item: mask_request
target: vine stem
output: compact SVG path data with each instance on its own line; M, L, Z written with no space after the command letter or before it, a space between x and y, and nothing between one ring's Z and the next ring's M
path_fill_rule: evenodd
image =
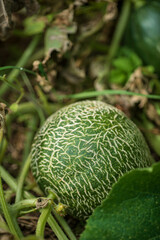
M135 92L128 91L124 90L117 90L108 89L104 90L96 91L91 91L85 92L74 94L63 96L59 97L62 99L70 99L68 98L75 99L79 99L95 97L99 96L108 95L121 95L138 96L145 97L149 99L155 99L160 100L160 95L147 94L143 94Z
M76 240L77 239L73 233L69 226L66 222L64 218L57 213L53 207L52 210L52 211L58 222L60 223L68 237L71 239L69 240Z
M41 214L38 221L36 229L36 236L41 238L44 239L44 233L45 227L47 220L51 227L55 229L54 231L59 240L68 240L68 239L63 232L60 232L58 231L59 227L57 223L54 219L51 214L52 207L52 203L55 198L55 195L52 193L51 192L47 198L51 200L48 201L48 205L43 209L42 208Z
M16 203L20 201L22 197L22 191L25 179L26 176L29 170L31 160L30 153L29 155L23 166L21 173L18 180L18 184L16 193L16 197L15 201Z
M20 240L23 236L23 235L20 229L15 217L11 217L9 210L7 206L7 204L5 200L3 188L1 176L1 169L0 171L0 203L2 207L2 210L4 215L9 228L11 233L12 233L17 240ZM3 138L3 128L0 129L1 131L2 129L1 134L1 141Z
M31 42L25 51L22 56L17 63L15 67L23 67L25 65L32 54L38 43L40 39L40 35L36 35ZM10 74L9 73L8 80L9 82L13 82L16 77L18 76L19 72L19 70L15 69L13 69ZM0 96L3 96L8 89L10 87L5 83L4 82L0 89Z
M123 3L121 13L119 18L118 21L113 37L109 51L107 55L105 70L99 77L96 82L102 86L102 89L104 85L105 87L105 81L108 76L109 76L111 64L112 59L114 58L116 54L120 44L124 31L126 26L130 11L131 4L131 0L124 0Z
M23 165L24 165L27 158L28 155L29 157L29 153L31 148L31 144L35 133L36 127L38 123L38 119L36 115L33 118L33 115L30 115L29 121L27 121L28 129L28 131L26 135L25 146L24 153L23 151L22 167L23 169Z
M0 67L0 71L2 71L10 69L17 69L17 70L29 73L35 76L36 76L36 73L32 71L22 67L14 66L2 66L4 67Z
M49 215L48 220L48 222L51 228L53 229L54 228L55 229L54 232L58 238L60 240L68 240L68 239L65 234L61 231L59 231L59 227L60 228L56 221L55 220L52 216L53 215ZM77 239L75 238L69 238L72 240ZM69 237L69 234L68 235Z
M109 49L109 52L107 58L107 65L111 63L110 62L113 58L117 52L118 49L126 26L130 11L131 4L131 0L124 0L120 16L114 33L112 41L111 46Z
M35 198L31 198L33 199L28 199L22 200L12 205L11 206L14 212L18 213L22 210L26 209L27 208L32 208L36 209L36 203L37 199Z
M4 136L1 142L0 140L0 163L1 163L4 155L7 148L7 144L8 144L7 140ZM0 131L1 133L1 129Z
M0 172L0 202L2 207L3 213L7 222L9 228L11 233L14 235L16 239L20 240L23 236L21 231L15 219L12 217L11 216L8 209L5 199L2 185L1 174L1 170Z
M42 237L40 238L44 239L44 232L46 223L49 216L51 212L51 206L52 202L51 200L54 200L55 197L56 196L50 193L48 197L48 199L50 199L48 202L47 206L41 211L41 214L38 221L36 229L36 236L38 237Z
M23 115L27 113L27 114L29 113L33 114L37 113L40 119L41 126L42 124L45 120L45 119L42 109L40 108L39 107L36 102L23 102L25 103L18 104L18 106L17 111L12 114L8 114L6 117L6 124L12 120L12 118L16 117L19 114L23 114Z
M53 231L59 239L60 240L69 240L66 237L66 236L60 227L57 223L52 215L50 215L47 220L49 224ZM53 212L60 225L61 225L65 232L68 236L70 240L76 240L76 238L72 231L66 222L65 219L60 216L56 213L54 209L52 209ZM13 191L16 191L17 187L17 183L15 179L1 166L0 165L0 169L2 177L4 180L10 187ZM30 193L28 191L24 191L24 197L28 199L33 198L35 197ZM17 202L16 204L18 204Z
M24 167L25 169L21 172L21 176L19 179L18 183L20 187L17 186L17 181L1 166L0 165L0 170L2 174L2 177L6 183L10 186L12 190L16 192L17 190L17 199L20 199L21 199L22 195L22 189L25 177L27 173L29 165L29 162L28 162L26 167ZM35 113L37 109L36 110L35 104L30 102L31 103L27 103L19 104L17 110L17 111L12 114L6 117L7 123L13 120L14 117L20 114L24 114L29 112L34 114ZM68 235L69 239L74 240L76 239L72 231L65 220L54 211L56 210L52 210L56 218L61 226L64 230L67 235ZM60 227L55 220L53 216L49 216L48 220L51 227L53 231L61 236L61 239L66 239L66 236ZM34 196L27 191L24 191L23 194L24 198L30 199L28 198L34 198ZM17 201L15 205L18 204L18 200Z

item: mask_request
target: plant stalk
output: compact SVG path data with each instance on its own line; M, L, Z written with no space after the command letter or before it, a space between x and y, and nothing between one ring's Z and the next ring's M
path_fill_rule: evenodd
M47 206L43 209L41 210L41 214L38 221L36 229L36 236L38 237L42 237L40 238L44 239L44 232L46 223L49 216L51 212L51 204L52 204L51 200L53 200L55 197L55 195L51 194L49 194L48 199L50 199L52 199L48 201L48 202Z
M51 192L47 198L51 200L48 201L48 205L43 209L42 208L41 214L38 221L36 231L36 236L41 238L44 239L44 232L46 223L48 220L49 225L54 229L54 233L55 233L59 240L68 240L68 239L65 234L61 231L59 231L59 227L60 228L57 223L54 219L52 215L51 216L52 204L53 199L54 201L55 195L52 193Z
M52 211L57 220L61 225L63 228L65 233L66 233L70 240L76 240L76 238L69 226L63 217L62 217L58 214L57 213L52 207Z
M16 213L18 213L22 210L26 209L27 208L36 208L36 198L31 198L33 199L28 199L22 200L12 205L11 206Z
M25 65L28 61L30 57L35 49L40 39L40 35L36 35L31 42L20 59L19 60L16 65L16 67L24 67ZM12 83L14 80L18 75L19 74L19 70L17 69L13 69L9 75L8 76L8 81ZM3 83L0 89L0 95L1 97L5 94L9 87L8 85L9 84Z
M48 218L47 222L48 222L53 231L56 235L58 237L59 235L59 240L69 240L66 237L66 236L60 227L57 223L52 215L51 214ZM0 169L2 176L2 177L4 180L14 192L15 191L17 190L17 183L15 179L1 166L0 165ZM64 219L56 213L54 209L52 209L53 212L55 216L59 223L62 227L69 238L71 240L76 240L76 238L75 236L66 222L65 219ZM33 200L34 196L32 194L26 191L24 191L24 197L28 199L32 198Z
M29 170L31 159L30 155L29 155L24 165L23 166L22 171L21 169L21 173L18 180L18 184L16 193L16 197L15 201L16 203L20 201L22 197L22 191L25 179L26 176Z
M16 239L20 240L23 236L21 231L16 220L12 217L11 216L8 209L5 199L3 190L1 176L1 171L0 173L0 202L2 207L3 213L5 217L7 223L11 233L14 235Z
M99 86L100 84L102 90L103 89L104 89L106 84L106 80L108 77L110 73L110 71L112 60L115 56L119 47L127 22L129 16L131 4L131 1L129 0L124 0L123 3L121 13L117 23L116 27L112 40L107 57L106 61L105 70L99 77L96 81Z
M51 228L54 229L54 233L55 233L59 240L68 240L68 239L62 230L60 232L59 229L61 229L51 214L48 218L48 222ZM70 238L70 240L74 240L74 238Z
M131 2L130 0L124 0L120 16L114 33L111 45L109 49L109 52L107 58L107 65L110 64L111 61L116 54L120 44L121 40L123 36L124 31L129 17L130 12Z
M22 165L22 169L25 163L25 159L26 161L27 157L29 154L31 148L31 144L35 133L36 126L38 122L38 120L37 116L35 116L31 115L29 121L27 122L28 124L28 131L26 135L25 146L24 152L23 154Z
M124 90L117 90L105 89L107 90L93 91L83 92L75 94L68 95L62 96L61 95L61 99L70 99L68 98L75 99L79 99L95 97L108 95L121 95L138 96L145 97L149 99L151 99L160 100L160 95L147 94L143 94L135 92L128 91Z

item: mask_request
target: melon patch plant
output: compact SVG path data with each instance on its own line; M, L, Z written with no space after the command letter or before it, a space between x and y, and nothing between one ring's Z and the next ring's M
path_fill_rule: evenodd
M159 25L160 19L160 4L159 0L155 0L153 1L147 1L140 7L133 9L132 13L130 16L126 30L125 39L126 44L134 50L140 57L144 62L145 64L154 66L155 70L159 75L160 73L160 46L159 48L160 40L160 29Z
M98 101L82 101L70 105L59 110L48 118L35 137L31 153L31 166L33 174L42 191L46 194L50 191L56 194L58 201L65 205L68 213L78 218L87 218L99 204L105 199L112 187L113 183L117 182L120 176L133 169L151 166L152 160L149 149L141 133L134 123L129 119L121 111L114 107L105 103Z

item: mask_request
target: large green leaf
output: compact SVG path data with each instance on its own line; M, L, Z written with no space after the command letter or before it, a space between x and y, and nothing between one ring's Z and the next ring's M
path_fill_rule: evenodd
M155 163L152 167L144 169L140 169L134 170L126 174L122 177L119 180L113 187L107 199L103 201L102 205L96 208L92 216L88 219L85 231L82 234L80 240L148 240L156 240L160 239L160 163Z

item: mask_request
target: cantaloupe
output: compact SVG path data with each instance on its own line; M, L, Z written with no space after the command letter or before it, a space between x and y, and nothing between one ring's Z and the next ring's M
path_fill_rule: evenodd
M68 213L78 218L85 218L89 216L96 207L101 204L102 200L106 198L114 183L125 173L133 169L147 167L151 165L152 159L149 149L141 133L135 124L129 119L122 112L116 108L103 102L97 101L82 101L70 105L59 110L48 118L35 137L31 153L31 168L34 176L42 191L46 194L50 191L55 193L59 202L65 205Z

